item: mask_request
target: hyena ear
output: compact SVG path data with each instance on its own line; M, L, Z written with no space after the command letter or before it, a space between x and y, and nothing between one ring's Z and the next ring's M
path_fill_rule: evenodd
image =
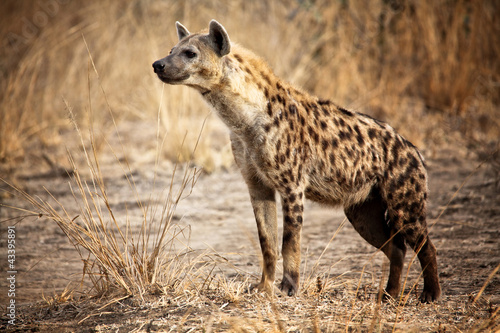
M229 37L224 27L220 23L215 20L211 20L209 27L209 39L213 45L214 48L218 55L222 57L223 56L229 54L230 50L230 42Z
M186 37L190 35L190 33L187 28L183 26L180 22L176 21L177 35L178 35L179 41Z

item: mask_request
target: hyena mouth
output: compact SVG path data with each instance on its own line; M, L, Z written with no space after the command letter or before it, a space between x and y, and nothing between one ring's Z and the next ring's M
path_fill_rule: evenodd
M166 83L172 84L184 81L190 77L190 75L188 74L177 76L167 72L168 68L166 68L165 64L160 60L155 62L152 64L154 71L157 75L160 80Z
M160 73L156 73L159 79L163 82L169 84L181 83L181 82L186 80L191 76L188 74L178 77L168 76L167 74L163 72L158 72Z

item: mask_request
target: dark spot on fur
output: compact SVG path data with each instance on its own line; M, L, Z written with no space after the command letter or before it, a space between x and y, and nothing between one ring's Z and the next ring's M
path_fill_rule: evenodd
M293 237L294 233L291 231L287 230L283 232L283 244L286 244L290 243ZM292 223L290 222L289 222L287 223Z
M270 102L268 102L267 105L267 112L269 116L272 116L272 106Z
M284 184L289 184L290 182L288 178L284 173L281 177L281 182ZM283 156L281 156L281 159L284 160Z
M300 116L300 122L302 126L305 126L305 119L301 114Z
M352 135L352 133L348 131L341 131L343 130L339 131L339 136L340 140L345 141L350 140L350 139Z
M352 112L345 109L341 107L338 107L338 110L344 114L345 116L352 117L354 114Z
M331 143L333 148L337 148L339 143L338 144L338 139L334 138L333 138Z
M341 118L338 119L339 126L344 127L346 127L346 125L345 121Z
M274 124L277 128L279 125L279 121L280 123L279 117L275 117L274 122Z
M421 205L420 203L414 202L410 205L409 209L412 214L412 215L418 213L420 211Z
M250 68L246 66L243 67L245 72L249 74L249 75L253 77L253 74Z
M335 165L335 155L332 153L330 153L329 156L329 158L331 165Z
M369 138L373 140L377 135L377 131L375 129L371 128L368 131Z
M297 107L293 104L292 103L289 107L290 114L293 115L297 113Z
M329 146L329 142L325 139L323 139L322 142L322 148L325 152L327 150Z
M364 138L357 124L356 126L355 124L354 128L355 134L356 132L356 137L357 141L360 146L364 145Z
M413 169L418 169L419 165L419 163L417 159L413 156L411 155L407 155L409 160L409 166L407 167L411 167Z
M330 111L326 106L322 106L322 108L321 108L323 112L323 113L325 116L329 116L330 115Z
M318 135L311 126L308 126L308 132L310 136L310 137L314 138L318 136Z
M319 144L320 139L320 135L319 137L318 133L315 132L313 138L316 144Z
M264 92L266 99L269 99L269 91L267 87L265 87L264 90Z
M328 126L327 125L325 121L321 121L320 124L320 125L322 129L322 130L326 130Z

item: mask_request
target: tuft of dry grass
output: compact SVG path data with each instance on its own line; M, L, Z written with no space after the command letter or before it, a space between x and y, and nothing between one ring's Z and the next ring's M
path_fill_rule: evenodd
M89 180L84 180L73 158L68 154L73 170L69 171L73 184L71 190L79 209L79 215L70 212L52 195L53 202L44 201L27 193L14 185L9 184L16 194L32 205L33 209L30 213L55 222L64 233L78 252L83 263L83 272L82 281L88 277L91 287L88 293L93 296L116 295L134 296L140 298L164 288L172 288L182 290L188 287L199 273L201 260L204 255L194 256L188 245L187 230L172 223L175 209L180 200L186 196L186 191L191 191L200 173L196 168L184 167L180 186L174 188L174 180L177 176L178 166L174 168L170 186L166 192L165 197L153 198L148 202L140 201L132 175L125 174L130 186L136 193L137 202L142 212L142 220L131 223L128 217L123 221L118 220L109 199L96 151L92 142L93 149L89 152L84 149L84 153L91 176ZM59 300L67 300L69 292L65 291L62 295L46 302L50 304ZM164 203L160 208L155 202Z

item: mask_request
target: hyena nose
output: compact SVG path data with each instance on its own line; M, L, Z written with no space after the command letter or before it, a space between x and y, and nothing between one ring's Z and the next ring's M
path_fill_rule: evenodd
M152 65L154 69L154 72L157 73L163 72L163 71L165 67L165 65L159 60L160 61L155 61Z

